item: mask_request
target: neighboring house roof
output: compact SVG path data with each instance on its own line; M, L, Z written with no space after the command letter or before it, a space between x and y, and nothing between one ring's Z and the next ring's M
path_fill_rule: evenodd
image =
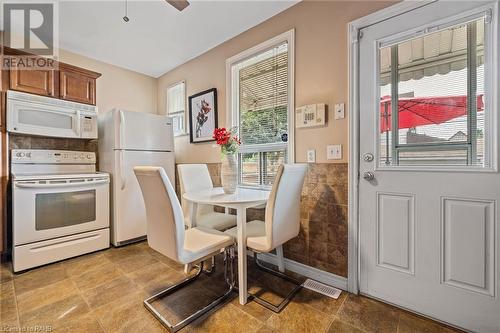
M455 142L462 141L466 141L467 139L467 134L466 134L462 131L458 131L447 140L450 141Z
M406 139L407 139L406 143L411 144L423 143L440 142L447 141L441 138L431 136L424 134L415 133L411 131L408 131L407 134Z

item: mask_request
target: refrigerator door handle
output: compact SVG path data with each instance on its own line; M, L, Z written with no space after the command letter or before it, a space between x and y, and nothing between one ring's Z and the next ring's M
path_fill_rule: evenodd
M121 190L125 189L126 179L123 172L123 150L120 150L119 155L119 164L118 171L120 176L121 182Z
M125 122L124 115L122 110L119 110L120 127L119 132L119 141L120 147L123 148L125 147L124 143L125 137L124 132Z

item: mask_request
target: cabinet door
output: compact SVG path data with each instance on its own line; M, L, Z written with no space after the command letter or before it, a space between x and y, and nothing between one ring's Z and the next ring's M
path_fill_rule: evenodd
M64 70L60 70L60 98L66 100L95 105L95 87L96 79L82 74L70 71Z
M10 70L10 89L30 93L47 96L56 97L55 80L54 70L23 70L14 68Z

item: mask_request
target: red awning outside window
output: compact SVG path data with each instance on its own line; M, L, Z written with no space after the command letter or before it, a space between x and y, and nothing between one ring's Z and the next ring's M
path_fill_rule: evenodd
M398 118L399 128L411 128L424 125L440 124L467 114L467 96L464 95L460 96L424 97L398 98ZM381 99L380 109L381 119L380 125L382 133L391 130L391 96L383 96ZM480 112L484 110L484 106L483 95L477 95L477 111Z

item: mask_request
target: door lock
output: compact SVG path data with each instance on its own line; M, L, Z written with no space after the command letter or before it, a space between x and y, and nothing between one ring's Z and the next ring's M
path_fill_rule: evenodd
M373 154L369 153L365 153L363 156L363 160L366 162L371 162L375 159L374 158Z
M375 176L373 172L371 172L367 171L369 172L364 172L363 177L366 181L371 181L375 179Z

